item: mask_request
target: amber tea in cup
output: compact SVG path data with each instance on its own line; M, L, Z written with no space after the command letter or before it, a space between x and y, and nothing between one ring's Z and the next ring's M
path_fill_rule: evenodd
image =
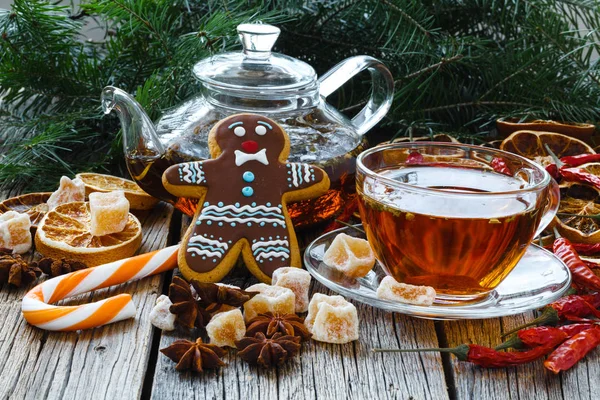
M357 185L361 218L369 241L386 273L394 277L397 281L415 285L426 285L436 288L438 303L450 303L476 300L486 296L511 272L525 252L531 241L553 219L558 203L558 187L543 168L525 158L497 150L473 146L442 143L403 143L380 146L362 153L358 159ZM509 172L493 169L499 160L505 164Z

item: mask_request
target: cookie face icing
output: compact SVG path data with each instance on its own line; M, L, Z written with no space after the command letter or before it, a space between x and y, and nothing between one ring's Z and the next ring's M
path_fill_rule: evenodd
M210 282L220 281L231 269L241 253L249 270L263 282L270 282L273 271L282 266L300 266L300 255L294 231L286 207L286 202L318 197L329 188L329 180L325 172L319 168L307 164L286 162L289 151L289 140L282 128L273 121L260 115L248 114L238 114L220 121L209 133L209 145L212 159L175 165L166 170L163 176L163 184L168 191L177 196L199 198L200 202L193 222L187 232L180 248L179 261L180 269L186 278Z

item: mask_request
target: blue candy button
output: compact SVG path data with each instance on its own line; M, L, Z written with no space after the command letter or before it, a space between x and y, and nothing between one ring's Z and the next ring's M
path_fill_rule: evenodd
M254 181L255 177L255 176L252 172L248 171L245 171L243 175L243 179L244 181L249 183Z
M249 197L253 195L253 188L248 186L247 186L242 189L242 193L245 197Z

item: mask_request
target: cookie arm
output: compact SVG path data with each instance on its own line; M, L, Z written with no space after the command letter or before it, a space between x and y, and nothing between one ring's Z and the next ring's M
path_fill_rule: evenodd
M162 179L163 185L167 191L176 196L185 197L190 197L190 189L202 187L203 191L207 184L206 177L205 161L195 161L170 166L163 174Z
M287 175L287 189L286 197L288 201L295 201L317 197L325 193L329 188L330 182L327 173L322 169L309 164L301 163L286 163Z

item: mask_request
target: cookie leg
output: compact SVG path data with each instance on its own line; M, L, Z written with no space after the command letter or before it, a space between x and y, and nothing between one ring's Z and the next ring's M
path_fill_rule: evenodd
M235 237L229 229L211 229L205 224L198 225L193 223L188 230L179 250L178 258L180 270L186 279L194 279L203 282L218 282L232 269L237 260L243 245L243 241L236 240Z
M272 274L276 269L285 266L296 266L299 252L295 237L290 237L288 230L283 227L279 226L277 227L266 227L260 231L260 235L249 239L249 247L243 251L245 261L247 266L253 274L263 281L270 282Z

